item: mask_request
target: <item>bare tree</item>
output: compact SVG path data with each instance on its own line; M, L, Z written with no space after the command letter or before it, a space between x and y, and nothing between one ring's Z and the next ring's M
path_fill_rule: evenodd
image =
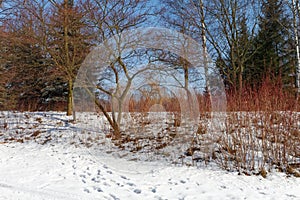
M111 126L113 130L113 134L116 139L120 138L121 134L120 126L122 117L123 106L129 91L135 78L140 74L147 70L148 66L142 67L138 67L137 64L132 64L132 60L140 56L140 51L124 52L121 46L133 45L132 44L128 44L120 39L118 34L131 29L137 28L145 22L150 14L150 12L146 5L147 5L147 1L143 0L116 0L110 1L88 0L84 5L89 23L87 25L94 30L95 42L102 43L110 39L111 39L115 42L116 48L111 49L111 54L106 56L110 57L110 63L106 66L100 66L100 72L98 80L94 89L91 90L86 88L90 96L96 89L97 93L97 97L95 100L97 107L101 110ZM103 99L111 101L111 109L107 109L103 103ZM111 46L106 48L110 50ZM102 69L106 69L103 73Z
M299 98L300 90L300 53L299 32L299 28L298 28L300 24L300 5L299 0L292 0L291 5L292 3L291 10L292 8L293 18L293 27L294 35L296 50L296 58L297 62L296 69L296 82L297 94L297 98Z
M87 30L87 27L83 19L86 14L80 4L75 4L74 1L64 0L61 4L59 1L51 0L52 8L52 15L49 24L47 24L49 33L48 33L46 41L47 41L47 51L51 56L54 62L56 67L63 72L68 85L67 110L67 115L73 115L73 83L76 77L77 71L79 68L81 63L87 54L89 50L89 34Z
M177 18L181 18L182 24L188 24L188 28L184 32L203 44L204 57L209 53L214 60L221 59L226 66L219 66L222 72L233 89L241 91L243 87L243 76L245 64L252 56L248 51L252 48L251 39L254 37L256 26L255 20L251 21L254 23L248 23L251 16L256 13L256 10L250 11L254 5L249 1L242 1L238 0L232 1L225 1L221 0L215 1L191 0L182 0L178 1L166 0L167 4L172 10L173 15L177 16L176 20L172 21L173 26L179 27L180 25ZM205 60L208 58L202 58Z

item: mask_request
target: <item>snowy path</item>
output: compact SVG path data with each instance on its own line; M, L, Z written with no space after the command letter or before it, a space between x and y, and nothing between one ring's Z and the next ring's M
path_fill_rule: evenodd
M164 166L158 163L148 163L129 161L114 158L106 154L101 154L94 156L84 149L78 149L71 147L66 148L61 145L38 145L33 143L22 144L17 143L13 144L0 144L0 199L28 199L32 200L39 199L154 199L300 199L300 179L292 178L286 178L284 174L275 173L270 175L265 179L259 176L239 176L235 174L213 169L199 169L184 167L180 167Z

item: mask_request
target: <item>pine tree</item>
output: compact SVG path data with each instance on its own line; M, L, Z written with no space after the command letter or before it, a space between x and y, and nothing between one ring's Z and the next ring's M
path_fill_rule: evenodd
M293 71L291 64L291 58L289 54L290 44L289 31L291 30L290 23L286 15L285 10L285 6L282 0L264 0L262 3L262 14L259 19L259 30L256 38L255 38L253 51L256 51L251 67L248 74L251 78L251 81L258 82L258 84L265 78L269 75L271 79L279 78L285 81L289 81L288 75Z

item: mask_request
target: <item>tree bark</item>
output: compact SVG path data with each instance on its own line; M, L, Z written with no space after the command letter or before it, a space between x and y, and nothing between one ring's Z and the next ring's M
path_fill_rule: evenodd
M68 83L68 93L67 108L67 115L69 116L73 114L73 80L69 80Z
M298 98L300 91L300 60L299 43L298 33L297 24L297 12L298 6L297 2L294 1L296 0L292 0L293 18L293 25L295 37L296 53L297 66L296 67L296 82L297 94L297 98Z

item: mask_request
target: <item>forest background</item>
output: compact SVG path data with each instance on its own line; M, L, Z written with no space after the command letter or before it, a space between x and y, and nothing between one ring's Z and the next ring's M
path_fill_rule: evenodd
M187 35L202 44L203 52L208 55L216 65L224 80L226 90L228 110L247 110L270 109L278 110L297 109L298 102L300 65L299 56L300 6L299 0L192 0L168 0L156 1L134 0L1 0L0 8L0 110L50 110L67 111L68 115L72 114L73 83L83 60L94 47L116 34L142 27L154 26L168 28ZM177 69L189 70L190 64L179 56L173 55L169 52L151 54L152 60L155 55L157 60L173 66ZM138 105L142 108L148 108L157 101L157 87L154 83L147 90L141 91L142 95L139 101L132 100L131 105L132 110ZM201 111L209 111L209 95L206 88L198 96ZM178 102L172 100L170 96L163 98L160 94L160 99L167 111L177 110ZM109 106L103 99L103 103L109 111ZM142 54L140 59L146 59ZM120 59L118 65L123 64Z

